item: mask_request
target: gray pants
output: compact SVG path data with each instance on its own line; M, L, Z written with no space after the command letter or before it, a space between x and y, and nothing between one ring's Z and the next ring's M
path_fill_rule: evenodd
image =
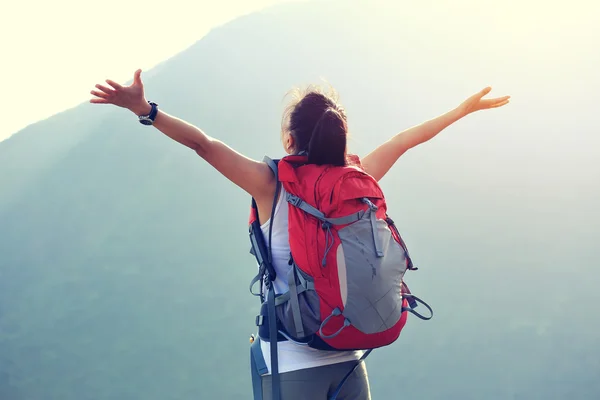
M281 400L326 400L337 388L340 382L347 373L356 365L356 361L346 362L319 367L299 370L280 374L281 388ZM371 400L368 377L365 362L361 363L345 382L337 398L339 400ZM262 376L263 400L272 400L272 384L270 375Z

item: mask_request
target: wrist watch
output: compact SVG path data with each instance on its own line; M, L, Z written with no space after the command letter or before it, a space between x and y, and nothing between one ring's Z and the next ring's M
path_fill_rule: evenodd
M147 115L138 116L139 122L144 125L153 125L153 123L155 119L158 112L158 106L156 103L152 102L147 102L152 106L150 113Z

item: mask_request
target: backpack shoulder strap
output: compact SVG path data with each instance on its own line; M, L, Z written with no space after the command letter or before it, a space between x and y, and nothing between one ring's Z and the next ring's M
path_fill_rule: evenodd
M278 160L273 160L266 156L263 161L267 163L275 175L276 181L276 188L274 196L270 219L269 232L268 255L268 263L271 267L269 279L270 283L268 289L267 302L269 325L270 346L271 358L272 392L272 396L274 400L280 400L280 381L277 351L277 338L278 332L277 327L275 305L275 295L274 288L272 283L276 277L274 269L272 265L272 233L274 216L281 189L281 182L278 173Z
M279 199L279 195L281 191L281 183L278 176L278 164L279 160L273 160L266 155L263 160L271 169L274 174L277 181L276 184L276 188L271 212L269 228L268 256L268 264L271 265L271 270L268 272L272 275L268 278L271 282L276 278L276 274L272 265L272 246L271 248L272 237L273 221L277 203Z
M263 160L271 169L276 177L277 179L278 177L278 165L279 161L278 159L274 160L270 158L267 156L265 156Z
M257 275L252 280L250 284L250 291L253 295L260 296L262 302L263 300L262 283L260 286L260 292L256 294L253 290L254 285L262 280L265 275L268 276L269 285L276 277L276 273L272 264L272 254L270 245L272 237L272 223L269 230L269 246L266 245L258 218L258 208L255 199L252 197L252 211L250 227L251 254L255 256L260 267ZM263 161L269 166L277 178L278 176L278 160L273 160L266 156ZM281 186L279 179L277 179L277 184L271 214L271 222L274 217L274 213L277 203Z

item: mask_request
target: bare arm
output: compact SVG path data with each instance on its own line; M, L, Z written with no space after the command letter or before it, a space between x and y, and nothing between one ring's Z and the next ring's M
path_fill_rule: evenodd
M385 175L400 157L408 150L433 138L443 130L460 119L473 112L484 109L495 108L505 105L509 102L509 96L506 96L494 99L482 100L483 96L490 92L491 88L486 88L469 98L458 107L446 113L428 121L404 131L396 135L363 158L362 164L366 172L378 180L384 177Z
M438 117L399 133L367 155L362 161L365 171L378 180L384 177L399 158L408 150L433 138L444 129L456 121L461 118L455 109Z
M194 150L200 156L227 178L259 201L273 198L275 179L269 167L264 163L250 159L234 150L222 142L207 135L200 129L182 120L159 110L154 122L154 126L168 137ZM90 92L96 97L89 101L93 103L104 104L112 104L126 108L138 115L145 115L149 114L151 107L145 99L140 75L141 70L135 72L133 84L125 87L111 80L106 80L111 88L100 85L96 85L97 90Z

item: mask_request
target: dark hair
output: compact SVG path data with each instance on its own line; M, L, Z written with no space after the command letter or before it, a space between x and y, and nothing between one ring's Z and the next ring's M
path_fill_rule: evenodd
M287 129L294 139L294 153L308 152L308 162L313 164L343 166L347 165L346 145L347 141L347 123L344 110L337 102L337 97L333 91L329 94L324 94L320 88L309 88L303 93L296 92L298 98L288 108L284 116L284 129Z

